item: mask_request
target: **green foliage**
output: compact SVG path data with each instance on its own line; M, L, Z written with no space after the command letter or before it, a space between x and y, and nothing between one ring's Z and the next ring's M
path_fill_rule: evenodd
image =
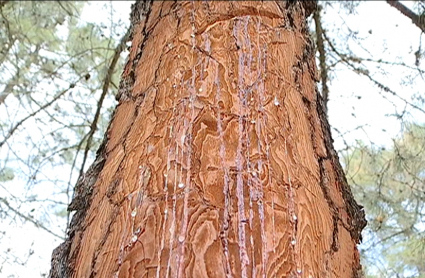
M371 148L360 142L344 154L342 161L346 168L347 178L352 186L357 200L364 205L369 223L366 232L366 241L363 245L365 260L373 265L383 258L386 269L390 270L385 277L397 277L396 274L403 275L402 277L423 277L424 269L425 254L424 250L425 242L425 126L416 124L408 124L402 136L393 140L393 145L390 149L380 148Z
M0 172L0 182L4 182L13 180L15 176L14 174L14 170L13 169L8 167L4 167Z

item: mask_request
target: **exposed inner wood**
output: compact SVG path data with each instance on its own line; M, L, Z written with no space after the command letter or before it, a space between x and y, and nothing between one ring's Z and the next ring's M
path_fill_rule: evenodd
M135 26L130 60L123 75L130 72L130 67L134 67L134 85L129 96L121 99L109 129L104 153L106 160L94 186L90 204L80 228L73 235L69 253L75 277L355 277L360 267L357 246L363 218L351 195L331 145L329 130L316 89L316 73L313 48L306 30L304 12L299 3L284 4L273 1L232 2L204 1L182 2L154 1L147 17Z

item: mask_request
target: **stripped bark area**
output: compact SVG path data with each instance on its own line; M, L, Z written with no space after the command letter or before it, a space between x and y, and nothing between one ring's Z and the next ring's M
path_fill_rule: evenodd
M55 253L51 277L358 277L361 268L357 248L365 221L363 212L354 200L332 145L332 141L322 102L316 88L317 75L314 58L314 48L308 34L305 18L314 9L299 2L243 1L155 1L139 2L133 8L133 41L129 60L122 77L131 76L132 83L121 96L102 148L99 152L102 162L99 167L84 204L78 208L67 241ZM53 269L59 269L61 274L55 274Z

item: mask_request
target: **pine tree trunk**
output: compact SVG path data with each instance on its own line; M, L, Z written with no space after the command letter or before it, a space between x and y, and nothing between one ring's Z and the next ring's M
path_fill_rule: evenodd
M357 245L361 238L360 233L365 224L364 213L354 200L332 145L329 128L316 87L317 75L314 57L314 48L308 34L306 19L312 9L301 2L260 1L244 2L192 1L142 1L134 5L132 15L133 37L129 60L123 74L119 94L119 102L96 161L76 187L76 195L70 207L76 213L71 224L68 240L54 251L50 277L358 277L361 270Z

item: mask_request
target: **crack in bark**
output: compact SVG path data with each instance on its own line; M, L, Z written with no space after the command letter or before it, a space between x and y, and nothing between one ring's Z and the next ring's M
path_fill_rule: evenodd
M121 101L134 100L133 95L134 84L136 79L136 72L135 70L143 54L143 49L146 41L149 36L150 32L154 29L155 25L153 27L150 31L146 31L149 18L150 17L151 7L153 3L153 0L143 0L139 1L132 5L131 20L130 18L132 29L130 37L133 38L135 34L136 28L139 24L143 24L143 28L142 31L143 35L143 39L141 43L137 47L137 52L135 56L132 60L128 56L126 66L122 75L121 74L121 79L118 92L115 100ZM127 70L128 64L131 62L131 67Z
M364 217L361 217L361 208L352 198L351 192L344 177L337 177L342 174L342 169L336 158L336 154L333 150L332 145L332 140L330 136L329 126L323 113L320 96L318 94L317 99L311 101L302 95L303 102L308 112L308 121L310 126L309 135L313 144L314 155L317 155L317 145L314 140L316 136L316 132L317 128L321 128L323 132L323 136L325 141L325 147L327 152L327 156L318 158L320 174L320 186L324 194L332 215L333 225L333 239L329 253L331 255L338 250L338 230L339 220L341 220L342 224L351 234L353 238L357 241L355 228L360 238L361 238L359 226L363 225ZM144 102L146 94L150 93L154 93L153 100L153 106L151 113L157 116L156 104L158 97L158 86L164 82L156 83L159 77L158 71L163 60L163 55L169 51L163 51L159 58L159 65L155 71L154 81L147 88L142 94L131 98L131 101L136 102L134 107L133 115L129 117L131 123L122 134L124 134L113 148L106 153L106 147L102 146L102 154L103 160L98 160L102 162L100 169L97 173L103 168L107 155L114 150L118 146L123 146L125 154L119 163L117 172L121 171L125 165L125 161L128 159L129 155L126 150L127 142L130 131L134 129L134 120L138 117L141 110L139 107ZM84 204L76 213L81 213L81 217L77 218L73 224L76 228L71 231L69 238L65 243L58 247L57 251L62 256L57 256L58 260L58 265L68 267L68 269L64 268L59 268L57 276L50 277L68 277L67 272L75 261L76 256L80 251L78 244L76 245L78 249L73 251L71 260L68 258L70 250L71 239L76 235L76 232L83 232L85 228L80 226L85 217L87 210L90 205L92 192L88 191L89 197ZM332 201L330 194L330 188L327 184L325 163L328 159L342 188L342 193L346 208L351 219L350 228L339 218L337 205ZM307 70L303 72L307 64L309 73L314 77L314 70L310 70L311 65L312 53L309 43L307 40L303 53L298 57L294 67L297 71L293 77L297 82L302 82L302 74L306 74ZM147 18L143 29L144 37L141 43L137 46L138 50L137 57L132 65L133 73L143 54L143 49L148 38L162 17L160 15L158 20L152 24L147 32ZM96 260L100 254L99 252L107 240L109 232L112 228L113 221L111 220L104 232L100 241L95 248L95 252L91 257L91 276L96 276L95 272ZM220 229L219 238L216 240L221 240L222 250L225 253L230 251L224 247L228 246L228 237L227 233L232 224L232 217L231 212L228 212L228 215L223 215L228 221L224 221ZM109 201L111 201L111 196L114 195L121 180L116 178L109 183L108 195ZM246 128L246 117L240 113L238 115L229 113L225 114L228 118L224 122L228 121L233 118L238 119L243 127L244 132ZM201 199L203 205L214 210L219 210L213 205L205 200L201 190L197 187L194 187ZM164 194L160 194L156 196L152 194L144 200L151 200L154 202L168 197ZM195 47L196 50L217 62L219 66L224 67L208 53L199 47ZM229 175L232 175L234 180L238 173L241 174L242 172L235 168L229 167ZM320 125L314 122L312 117L315 108L320 120ZM173 108L183 106L190 101L186 98L181 100ZM111 219L115 219L120 208L119 205L111 210L113 210ZM180 199L184 197L184 192L179 193L175 192L173 198ZM217 115L220 108L210 105L207 107L213 111L218 108ZM284 211L288 209L287 208L276 205L276 209ZM295 234L298 230L298 221L295 220ZM230 67L234 69L237 62L232 61ZM231 269L226 269L227 275L232 275ZM202 113L199 113L193 120L198 120ZM241 149L245 149L248 147L244 144L241 144ZM288 121L289 129L292 129L290 121ZM187 138L188 142L192 143L193 139ZM233 221L237 222L237 218L233 217ZM154 266L146 266L146 268L154 268ZM98 176L95 176L94 183L96 182ZM245 223L247 218L240 220ZM200 167L195 162L194 167ZM299 92L304 88L298 87ZM198 168L193 168L194 171L198 171ZM277 268L283 268L283 261L282 265ZM260 80L256 80L252 86ZM108 133L112 128L108 127ZM152 133L146 138L152 137ZM229 75L235 74L230 71ZM231 200L230 195L226 196ZM226 264L225 259L222 264ZM144 142L149 139L145 139Z
M115 218L119 215L119 208L115 207L113 212L111 216L108 220L109 220L108 226L102 237L102 238L99 243L94 252L94 255L91 262L91 273L90 278L94 278L95 277L97 273L95 268L96 262L102 248L107 240L110 233L111 228L115 222Z
M274 13L262 10L258 10L252 7L247 7L245 10L231 11L230 10L228 14L219 14L205 25L205 26L200 27L196 33L196 35L200 35L212 28L217 24L224 21L227 21L241 17L250 16L256 16L267 17L271 19L282 18L282 16Z
M96 154L97 154L96 159L84 175L82 175L75 188L76 194L68 207L68 211L77 210L70 223L68 233L66 240L53 251L51 263L52 266L49 275L50 278L64 278L73 277L75 261L81 247L81 245L77 244L76 249L73 250L71 255L71 243L76 241L75 236L79 236L79 241L81 240L81 236L86 227L82 226L91 203L93 187L97 180L100 173L103 168L107 158L106 147L108 140L108 134L112 126L113 121L111 121L105 134L102 142ZM152 1L140 1L133 5L131 18L133 21L140 15L138 11L147 11L147 15L145 19L147 21ZM144 5L144 9L140 9L140 5ZM115 114L115 109L112 120Z
M73 275L75 260L80 248L80 244L70 255L71 249L71 243L75 241L74 236L80 236L81 241L81 234L77 235L79 231L83 232L85 228L81 225L83 224L89 207L91 203L92 191L94 185L98 178L100 172L103 168L106 158L106 152L105 154L107 138L105 134L102 144L97 152L96 159L77 185L75 190L81 195L77 194L71 202L68 208L68 211L77 210L70 223L66 240L53 251L51 263L52 267L49 274L49 278L65 278L70 277Z
M307 116L310 127L310 139L313 144L314 154L316 156L319 166L319 172L320 178L319 183L329 208L332 217L333 227L331 249L327 252L331 256L340 249L338 237L340 222L342 227L348 231L356 243L361 242L361 232L367 223L364 216L364 212L361 206L356 203L350 189L341 166L338 160L337 154L334 150L332 145L333 141L331 135L329 126L323 105L323 100L316 87L316 97L314 105L307 97L302 96L302 100L305 107L308 112ZM304 73L304 65L308 65L308 70L311 78L317 82L317 76L315 73L315 68L311 63L312 59L314 62L314 54L312 42L308 40L305 45L301 57L297 56L297 60L293 66L294 72L294 80L296 84L300 84L300 79ZM344 202L344 208L348 214L349 218L349 222L347 225L339 215L339 209L330 196L330 192L329 181L326 177L326 169L324 165L325 161L329 161L334 172L337 184L341 187L341 196ZM324 140L326 152L326 156L322 157L319 155L316 137L316 129L321 128ZM311 109L316 109L321 125L317 127L311 116ZM353 276L358 278L357 274L361 272L361 265L353 267ZM297 87L298 91L302 93L302 87Z
M338 182L342 189L342 197L344 200L346 206L347 212L350 218L351 222L350 234L356 242L356 243L360 243L362 239L361 232L367 224L363 207L356 202L353 196L349 185L347 181L341 165L338 160L338 155L334 150L332 146L333 141L330 132L330 128L324 113L322 101L321 96L317 93L318 100L316 108L320 118L323 134L324 132L325 144L327 150L328 156L331 160L333 168L337 174Z
M333 226L333 233L330 253L332 256L333 252L337 252L339 248L338 243L338 220L340 220L338 214L338 209L336 205L330 196L329 188L328 183L325 176L325 168L323 164L325 160L329 160L328 156L327 158L319 158L318 163L319 163L319 167L320 179L319 184L322 190L324 196L328 204L329 209L332 216Z

